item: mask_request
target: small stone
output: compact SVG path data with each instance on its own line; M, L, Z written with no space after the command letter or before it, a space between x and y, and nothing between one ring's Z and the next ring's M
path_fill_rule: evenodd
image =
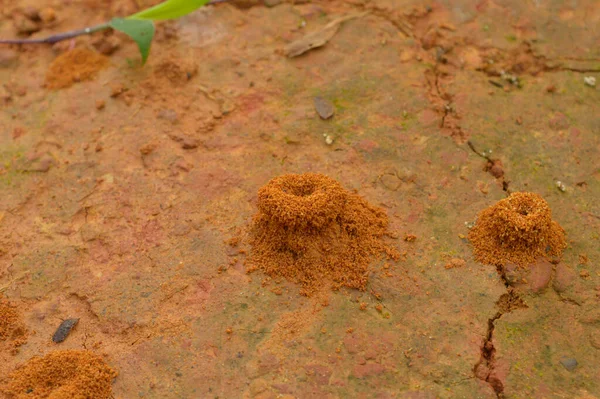
M332 145L334 141L333 137L329 135L326 134L324 135L325 139L325 143L328 145Z
M174 124L178 122L178 116L177 112L171 109L161 109L158 113L157 118L160 119L166 120Z
M95 105L97 110L101 110L105 108L106 102L103 100L97 100Z
M335 106L328 100L324 98L320 97L314 97L314 103L315 109L319 115L322 119L326 120L330 118L334 115L335 111Z
M41 158L40 157L39 161L33 163L32 165L28 170L28 171L33 172L48 172L53 164L54 164L54 160L49 156L45 156Z
M27 35L37 32L41 29L41 26L33 20L26 18L22 16L17 16L13 21L14 26L18 34Z
M112 55L115 51L119 49L121 45L121 40L117 36L111 35L112 36L102 37L94 42L93 41L93 45L97 51L105 55Z
M552 283L555 291L559 293L565 292L569 287L571 287L576 276L574 271L564 264L560 262L556 267L555 275Z
M539 293L546 289L550 282L552 275L553 269L553 265L545 259L540 259L534 264L529 267L529 283L531 290L535 293Z
M57 17L56 12L53 8L49 7L45 7L47 8L42 9L38 14L41 21L45 23L49 23L55 21Z
M589 86L591 87L595 87L596 85L596 78L593 76L587 76L585 77L584 78L584 83Z
M416 241L417 237L415 234L406 233L404 237L404 241L408 242L412 242Z
M198 147L198 141L192 138L188 137L184 137L181 141L181 145L183 149L194 149Z
M64 341L68 336L76 325L77 325L79 321L78 317L73 319L68 319L62 322L56 331L52 338L53 342L60 343Z
M34 7L29 6L22 9L22 14L30 20L39 22L41 20L40 18L39 11L38 9Z
M0 48L0 68L7 68L13 66L16 62L18 58L18 53L15 51L11 49L5 48Z
M562 192L566 192L566 188L565 184L561 181L556 181L555 184L558 189Z
M141 147L139 151L140 151L141 155L148 155L152 153L157 147L158 146L154 143L147 143Z
M504 265L504 277L509 285L514 287L519 285L523 279L522 270L514 262L507 261Z
M564 366L566 370L571 371L573 371L578 365L578 363L576 359L567 357L563 357L562 359L561 357L560 363Z
M504 176L503 163L499 160L492 160L494 161L489 161L487 167L486 165L486 170L496 178L500 178Z
M172 165L178 170L180 170L184 172L188 172L193 168L193 164L190 163L185 161L184 159L179 159Z
M118 82L111 84L111 92L110 96L111 98L115 98L127 91L127 90L123 84Z

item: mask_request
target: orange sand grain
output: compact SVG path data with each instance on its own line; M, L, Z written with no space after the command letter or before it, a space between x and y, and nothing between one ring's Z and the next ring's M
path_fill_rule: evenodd
M101 399L109 399L112 395L112 383L117 374L114 370L107 365L101 357L89 351L67 350L51 352L43 357L34 357L10 374L7 379L0 387L0 392L4 393L10 399L43 399L47 398L58 399L88 398Z
M108 65L108 58L92 50L85 48L76 48L59 55L51 64L46 75L46 84L49 89L59 89L66 88L77 82L89 80L93 79L99 71Z
M386 213L381 209L373 206L356 194L346 190L336 181L322 174L307 173L299 175L293 174L276 177L258 191L258 213L254 218L250 234L251 251L246 263L249 267L248 272L259 269L271 277L282 277L301 285L301 294L309 296L328 283L335 290L343 286L361 290L365 290L370 270L369 265L375 256L384 254L391 258L398 259L399 253L383 243L383 236L387 233L388 221Z

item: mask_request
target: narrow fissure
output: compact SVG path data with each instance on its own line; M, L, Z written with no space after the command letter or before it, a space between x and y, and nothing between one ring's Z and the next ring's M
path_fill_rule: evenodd
M484 167L484 171L489 173L501 182L502 188L508 195L512 194L509 187L510 181L506 179L502 163L499 159L494 159L490 157L484 153L478 151L475 147L472 141L467 141L467 144L472 151L477 155L487 161Z
M481 348L481 355L479 360L475 365L473 369L475 377L488 383L494 391L499 399L504 397L504 385L496 372L496 350L493 339L496 323L503 315L518 309L528 308L525 303L509 284L503 267L498 267L497 270L500 277L507 290L506 294L502 294L496 303L498 310L492 318L488 319L488 323L487 330Z

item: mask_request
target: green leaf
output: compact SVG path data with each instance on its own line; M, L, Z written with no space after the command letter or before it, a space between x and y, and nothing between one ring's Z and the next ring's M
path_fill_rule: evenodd
M192 12L209 2L209 0L168 0L155 6L132 15L126 18L136 20L163 20L179 18Z
M149 20L141 20L129 19L115 18L110 21L109 25L116 30L124 33L131 37L137 44L142 57L142 64L145 64L149 55L151 45L155 30L154 23Z

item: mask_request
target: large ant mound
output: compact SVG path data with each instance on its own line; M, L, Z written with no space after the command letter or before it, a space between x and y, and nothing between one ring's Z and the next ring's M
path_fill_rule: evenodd
M102 358L92 352L73 350L53 351L43 357L34 357L7 377L8 381L0 387L0 392L6 394L8 398L24 398L41 399L45 398L60 399L83 398L106 399L112 397L112 382L117 373L107 365Z
M474 256L479 262L503 267L507 261L523 267L532 264L540 257L560 257L566 246L564 231L560 225L552 220L551 211L546 201L537 194L524 192L512 193L508 198L501 200L494 205L480 212L476 224L469 233L469 237L474 249Z
M249 272L259 269L271 277L283 277L301 285L301 294L307 296L326 284L330 284L334 290L343 286L364 291L368 280L369 265L373 256L384 253L390 258L397 259L398 253L384 244L383 237L387 233L388 219L384 210L373 206L355 193L347 191L336 181L322 174L306 173L301 175L293 174L276 177L258 191L258 213L254 218L250 234L251 251L247 263Z
M8 344L13 352L16 348L24 344L27 340L27 331L15 306L8 301L4 299L0 293L0 350L4 343L8 342Z

